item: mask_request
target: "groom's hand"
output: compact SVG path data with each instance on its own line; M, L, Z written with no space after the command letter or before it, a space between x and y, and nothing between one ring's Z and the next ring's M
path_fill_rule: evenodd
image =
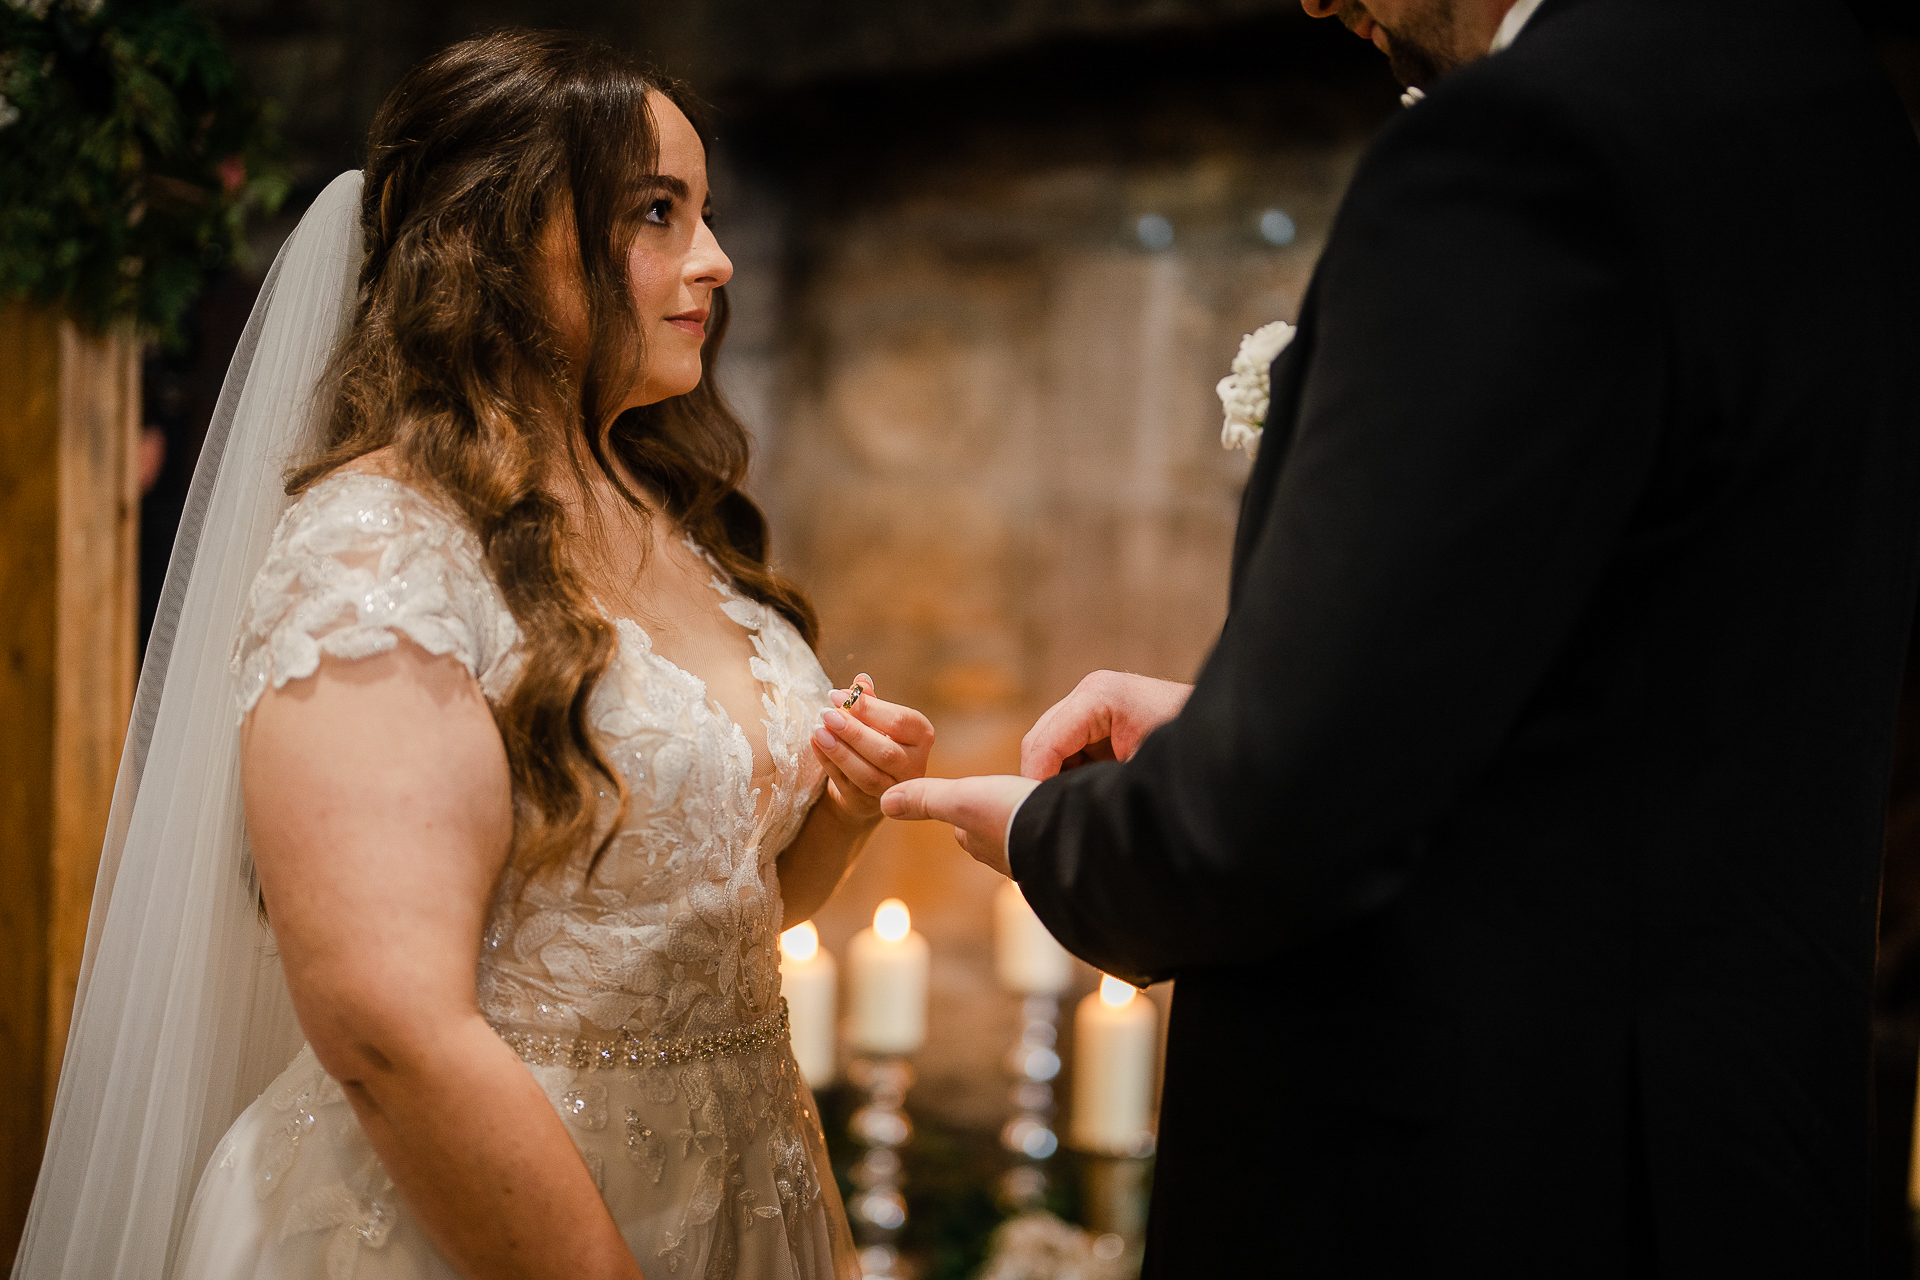
M888 788L881 800L882 811L889 817L907 820L934 820L952 823L956 840L971 857L1007 877L1011 875L1005 841L1008 824L1019 803L1038 785L1034 780L1006 775L985 775L956 779L918 778Z
M1022 743L1021 774L1040 781L1085 763L1129 759L1149 733L1178 715L1193 688L1189 685L1113 671L1098 671L1084 677L1072 693L1045 713L1027 734Z

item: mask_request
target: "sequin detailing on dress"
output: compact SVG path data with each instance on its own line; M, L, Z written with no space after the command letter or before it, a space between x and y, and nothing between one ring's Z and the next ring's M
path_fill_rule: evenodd
M434 655L452 654L475 675L491 699L503 695L519 672L518 629L492 581L484 574L478 540L422 494L382 476L349 473L336 475L315 486L283 516L249 594L247 615L232 662L239 711L244 716L264 691L313 674L323 654L356 659L391 650L404 637Z
M564 1066L579 1070L637 1070L676 1065L697 1059L754 1052L789 1044L790 1028L784 999L777 1010L749 1025L703 1036L646 1040L624 1028L615 1039L599 1040L586 1037L556 1037L501 1030L499 1034L524 1062L541 1066Z

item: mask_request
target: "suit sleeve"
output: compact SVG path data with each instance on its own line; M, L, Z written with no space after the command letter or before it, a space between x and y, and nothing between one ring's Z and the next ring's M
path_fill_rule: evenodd
M1230 617L1182 715L1149 737L1130 762L1083 767L1046 782L1025 801L1012 827L1013 872L1037 912L1068 948L1104 970L1144 984L1198 966L1247 963L1305 944L1390 901L1417 865L1423 836L1492 760L1594 595L1651 472L1662 413L1666 335L1644 248L1634 242L1600 149L1538 105L1502 100L1479 83L1438 94L1394 123L1356 177L1316 280L1317 307L1288 448L1265 503L1246 505L1245 556Z

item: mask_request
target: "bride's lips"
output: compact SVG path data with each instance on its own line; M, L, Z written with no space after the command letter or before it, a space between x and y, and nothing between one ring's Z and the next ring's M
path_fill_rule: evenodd
M698 339L705 339L705 323L710 313L706 308L679 314L667 318L666 323L683 331Z

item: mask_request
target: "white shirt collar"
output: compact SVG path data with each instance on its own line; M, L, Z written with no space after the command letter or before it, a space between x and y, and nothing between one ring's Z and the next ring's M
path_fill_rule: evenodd
M1543 0L1517 0L1504 19L1489 50L1490 54L1501 52L1510 46L1516 39L1540 6ZM1401 95L1402 106L1410 107L1425 99L1425 93L1417 88L1409 88Z
M1496 35L1489 52L1496 53L1503 51L1512 44L1540 6L1543 0L1517 0L1505 17Z

